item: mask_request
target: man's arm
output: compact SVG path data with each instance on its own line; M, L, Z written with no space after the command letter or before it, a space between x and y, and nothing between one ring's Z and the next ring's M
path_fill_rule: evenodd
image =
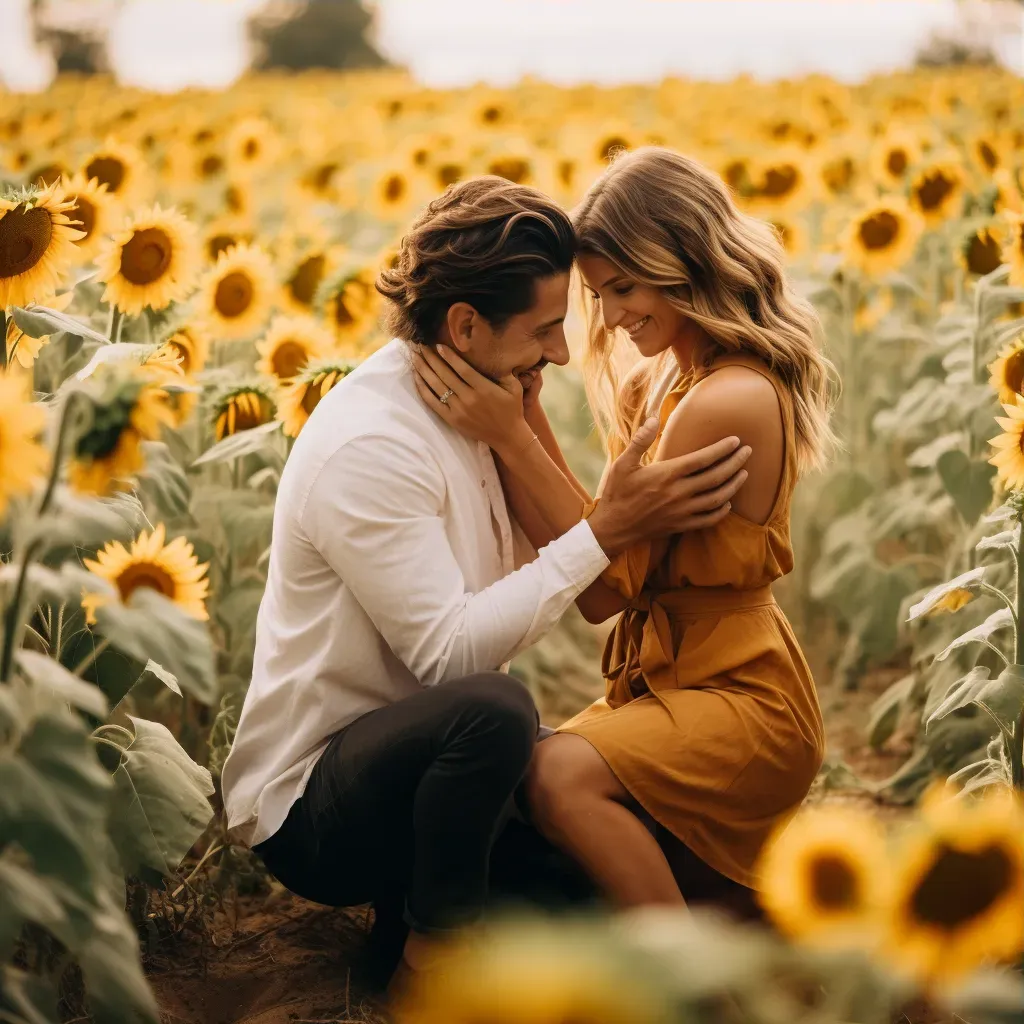
M299 520L310 541L351 590L394 653L423 685L432 685L503 664L550 629L576 597L608 566L608 560L587 523L581 523L539 551L537 559L476 594L470 594L449 542L442 516L447 486L439 468L425 460L422 447L383 435L366 435L346 443L322 468L310 491Z

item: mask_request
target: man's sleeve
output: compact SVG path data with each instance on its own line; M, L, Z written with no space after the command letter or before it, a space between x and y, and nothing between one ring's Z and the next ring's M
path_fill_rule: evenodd
M497 668L550 629L579 594L610 564L585 520L541 550L535 560L479 592L469 593L445 530L446 480L428 453L389 435L370 434L348 441L326 463L315 480L300 515L300 525L317 550L346 583L395 654L424 685L432 685L479 671Z

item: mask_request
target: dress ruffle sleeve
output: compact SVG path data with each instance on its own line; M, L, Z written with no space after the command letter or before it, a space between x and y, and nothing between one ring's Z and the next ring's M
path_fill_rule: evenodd
M601 575L600 579L626 599L631 601L638 597L643 589L650 566L652 547L650 542L642 542L627 549L614 557L609 566ZM589 518L600 502L599 497L592 502L584 505L583 519Z

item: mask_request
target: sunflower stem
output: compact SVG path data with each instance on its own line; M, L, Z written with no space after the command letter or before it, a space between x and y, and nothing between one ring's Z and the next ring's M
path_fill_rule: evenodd
M121 339L121 333L123 321L123 314L117 307L112 305L110 312L111 313L108 334L109 339L111 343L119 343Z
M1024 524L1020 524L1015 554L1016 560L1016 620L1014 624L1015 651L1014 661L1017 666L1024 665L1024 607ZM1014 788L1018 790L1024 790L1024 707L1021 707L1017 718L1010 747L1011 777Z
M86 654L72 670L73 675L80 676L98 659L109 646L111 641L105 637L95 644L90 652Z

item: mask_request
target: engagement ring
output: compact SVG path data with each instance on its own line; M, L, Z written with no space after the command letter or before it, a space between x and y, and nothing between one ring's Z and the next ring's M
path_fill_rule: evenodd
M450 397L455 394L454 390L449 388L439 399L441 403L447 405Z

